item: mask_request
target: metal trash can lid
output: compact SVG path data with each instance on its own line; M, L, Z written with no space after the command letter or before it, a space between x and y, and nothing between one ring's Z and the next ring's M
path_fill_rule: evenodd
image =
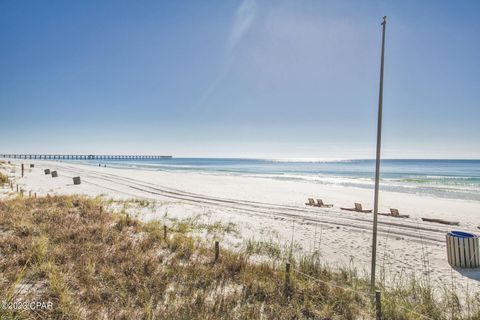
M461 238L473 238L477 237L477 235L470 233L459 231L452 231L448 233L449 236Z

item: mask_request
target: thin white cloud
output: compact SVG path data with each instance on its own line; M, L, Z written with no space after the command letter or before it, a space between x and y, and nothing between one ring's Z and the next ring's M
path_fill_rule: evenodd
M257 6L255 0L243 0L243 1L236 11L235 16L227 42L226 48L225 61L222 66L216 77L209 86L202 96L201 101L202 102L206 101L216 89L228 72L232 62L233 53L238 44L239 44L251 27L253 21L256 14Z
M237 10L234 23L230 33L227 49L229 54L234 49L244 36L250 28L256 13L256 4L255 0L244 0Z

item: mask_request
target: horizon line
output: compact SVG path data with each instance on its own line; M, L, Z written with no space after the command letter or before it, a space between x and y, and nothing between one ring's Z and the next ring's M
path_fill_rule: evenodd
M308 157L253 157L229 156L225 157L217 156L179 156L167 155L140 153L139 154L127 153L111 153L107 154L93 153L46 153L41 155L52 156L91 156L151 156L178 159L219 159L252 160L290 161L295 162L317 162L326 161L330 162L341 161L374 161L376 158L336 158L332 157L330 158ZM480 158L417 158L387 157L380 160L405 160L438 161L480 161ZM0 155L11 155L24 156L24 155L31 156L40 155L35 153L0 153ZM21 160L74 160L72 159L27 159L15 158ZM16 159L12 157L1 157L4 159ZM85 161L90 159L81 159Z

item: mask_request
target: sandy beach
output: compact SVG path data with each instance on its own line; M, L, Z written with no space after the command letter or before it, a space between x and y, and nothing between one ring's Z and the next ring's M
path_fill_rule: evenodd
M352 207L354 202L360 202L368 209L372 208L373 194L371 190L352 187L331 186L297 181L283 181L266 178L233 176L211 174L156 171L103 167L56 161L25 161L25 176L21 179L20 160L13 160L15 168L5 170L27 194L31 191L39 196L58 194L82 194L117 199L149 199L157 204L154 210L142 210L139 214L141 219L148 220L163 217L166 213L169 217L184 218L198 216L211 222L219 221L234 223L240 231L238 237L229 238L226 244L233 247L242 240L251 239L276 242L283 246L289 245L293 235L297 250L307 252L320 249L322 261L333 266L352 266L361 271L370 269L372 214L342 211L339 207ZM480 219L480 202L440 198L391 192L380 192L380 212L388 212L389 208L398 208L401 213L411 215L408 219L379 216L378 261L379 277L385 277L386 282L406 280L410 275L428 279L438 286L454 286L462 292L480 290L480 270L453 270L446 260L445 233L451 230L478 232L477 226ZM420 217L431 217L460 221L459 227L423 222ZM321 198L327 203L335 204L333 208L316 208L305 206L307 197ZM58 178L53 178L43 172L46 168L58 171ZM83 182L79 185L74 185L71 179L79 175ZM7 197L10 190L5 186L2 191L2 197ZM34 164L35 168L29 168L30 163Z

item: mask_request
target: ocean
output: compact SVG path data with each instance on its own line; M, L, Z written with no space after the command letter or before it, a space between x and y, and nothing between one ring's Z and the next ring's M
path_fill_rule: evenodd
M173 158L169 159L154 160L118 161L91 160L76 161L98 166L99 163L112 167L122 167L152 170L203 173L225 175L235 175L283 180L305 181L328 185L337 185L372 189L374 185L375 160L346 160L336 161L253 159L211 158ZM480 201L480 160L381 160L381 190L428 195L435 197Z

